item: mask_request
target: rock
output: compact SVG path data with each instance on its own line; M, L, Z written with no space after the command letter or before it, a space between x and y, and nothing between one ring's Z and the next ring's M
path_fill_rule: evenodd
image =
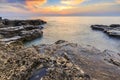
M35 25L33 26L38 25L46 24L46 22L42 20L37 19L39 20L12 20L4 19L3 22L4 25L11 26L16 26L29 25Z
M1 16L0 19L0 28L3 27L2 18Z
M4 19L2 20L1 18L0 23L0 33L1 37L0 38L0 42L4 43L8 43L7 44L12 42L19 41L28 41L42 36L43 34L43 32L41 31L43 28L41 25L45 24L46 22L42 20L38 19L39 20L12 20Z
M45 52L45 54L50 56L51 57L56 57L54 64L56 63L58 64L53 65L58 67L53 67L48 71L47 75L42 78L44 80L70 80L68 79L75 80L107 80L120 79L119 77L120 73L119 72L120 70L117 68L120 66L113 65L109 62L105 60L105 58L109 60L109 57L105 57L104 54L104 53L97 49L92 47L91 48L87 47L88 48L80 46L73 43L69 43L69 42L63 40L64 42L57 44L56 43L52 45L42 45L37 47L37 51L42 52L42 53ZM72 71L74 71L73 67L79 71L80 77L73 77L75 76L77 71L76 70L73 74ZM115 56L116 60L115 61L119 62ZM58 68L59 66L61 67L60 69ZM111 53L114 54L114 52ZM64 74L64 75L61 74L65 73ZM66 76L70 75L69 76L69 77ZM65 58L64 56L65 53ZM59 42L58 40L57 42ZM113 57L112 55L111 57ZM57 59L57 62L56 61ZM69 73L71 74L68 74Z
M119 67L120 67L120 57L118 53L108 50L106 50L103 52L104 56L104 60L110 63Z
M106 33L110 36L120 37L120 30L108 30Z
M17 80L15 79L20 80L28 80L28 79L32 73L33 70L34 72L35 66L40 65L38 64L39 62L39 57L38 53L33 49L35 48L27 48L29 49L25 49L21 51L19 51L15 54L8 54L5 56L4 57L6 61L3 62L1 66L0 64L1 69L0 67L0 76L1 74L0 79L3 80Z
M21 31L21 33L19 34L23 40L27 41L32 40L36 38L40 37L44 34L43 33L40 29L35 29L33 30L25 31Z
M22 30L22 27L21 29L17 29L12 31L12 29L9 29L9 32L6 28L7 31L5 32L0 31L2 32L0 33L4 33L4 38L5 37L7 38L0 39L0 42L3 42L8 43L14 41L12 42L19 41L27 41L32 40L36 38L40 37L44 34L43 33L40 29L35 29L27 31L25 30L26 31ZM11 30L11 31L10 32L10 30ZM2 35L3 35L3 34L2 34Z
M87 48L79 46L80 45L74 46L77 44L66 42L68 41L64 41L64 42L57 44L49 44L31 47L28 47L26 48L19 43L14 43L6 45L2 44L0 44L0 80L44 80L114 80L112 79L118 80L120 79L119 74L120 76L119 64L119 60L120 56L114 52L110 51L107 51L101 52L95 48ZM41 55L41 49L43 53Z
M115 28L120 27L120 24L111 24L110 27Z
M66 42L65 40L58 40L58 41L54 43L56 44L60 44Z
M19 27L10 27L4 28L0 28L0 34L1 34L6 38L17 36L21 30L22 31L24 28L21 26L17 26Z
M4 51L1 47L0 50L0 80L32 80L40 79L45 80L66 80L64 79L70 80L68 79L77 80L88 80L91 78L84 76L87 74L84 74L82 69L78 66L74 64L68 60L61 56L57 57L53 56L53 57L48 56L50 55L44 54L39 54L37 50L33 47L26 48L22 47L24 48L14 49L16 48L15 46L13 50L13 48L11 48L11 51ZM11 44L8 46L11 47ZM7 47L6 48L7 50Z
M102 30L103 31L109 28L108 26L104 25L91 25L92 30L93 29Z
M2 17L0 17L0 22L2 19Z
M14 37L1 39L0 38L0 42L5 42L5 43L13 41L20 41L22 38L20 36L16 36Z
M23 31L26 31L24 30L28 31L29 29L29 31L35 29L42 29L44 27L40 26L36 26L28 25L26 26L22 26L10 27L4 28L0 28L0 34L1 34L5 37L7 38L16 36L20 34L22 30Z
M100 30L106 33L110 36L116 37L120 37L120 25L118 24L111 24L110 26L104 25L92 25L91 28L96 30Z

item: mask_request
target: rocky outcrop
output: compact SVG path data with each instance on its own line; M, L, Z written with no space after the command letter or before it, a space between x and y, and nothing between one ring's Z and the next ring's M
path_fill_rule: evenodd
M1 17L1 23L2 25L0 25L0 34L2 37L1 38L3 39L0 39L0 42L4 43L9 42L13 41L11 42L19 41L25 41L32 40L38 37L41 37L43 34L44 33L40 30L44 28L40 25L47 23L45 21L41 20L13 20L3 19L3 21ZM2 26L3 24L5 26Z
M53 44L44 44L37 46L28 47L28 48L23 47L21 43L14 43L6 45L7 46L1 45L0 48L0 80L114 80L112 79L118 80L120 79L119 75L120 75L119 65L118 64L119 62L120 56L116 56L119 58L116 58L114 55L114 58L112 57L115 53L110 51L108 52L107 50L103 52L101 52L97 49L91 46L83 47L74 43L70 43L61 39ZM109 62L110 58L114 59L113 61L116 61L116 62ZM117 64L117 65L112 63L115 63L117 62ZM116 59L118 60L115 60L115 57Z
M18 51L18 46L22 46L17 44L17 45L13 48L7 50L9 51L4 51L4 48L10 48L13 44L12 45L8 45L4 47L0 48L1 49L0 54L0 79L3 80L35 80L41 80L39 79L46 80L70 80L68 79L77 80L88 80L90 79L89 75L85 74L83 70L77 65L72 62L65 53L66 57L61 55L55 56L49 55L48 53L44 54L39 54L41 53L37 51L35 46L33 47L27 48L21 47ZM17 49L14 48L17 47Z
M29 25L35 25L33 26L38 25L46 24L46 22L42 20L38 19L39 20L13 20L3 19L3 21L2 21L5 26L16 26Z
M113 24L109 26L105 25L91 25L91 28L96 30L100 30L106 33L110 36L116 37L120 37L120 25L118 24Z
M43 33L42 31L38 29L34 29L34 30L25 31L21 31L21 33L19 34L23 40L27 41L32 40L36 38L40 37L44 34Z

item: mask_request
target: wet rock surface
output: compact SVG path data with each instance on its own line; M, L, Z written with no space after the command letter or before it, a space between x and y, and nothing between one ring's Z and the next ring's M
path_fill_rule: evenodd
M120 24L110 24L112 25L107 26L109 25L91 25L91 28L95 30L100 30L104 32L110 36L120 38Z
M34 46L26 48L19 42L14 43L5 45L1 44L0 49L0 80L120 80L120 64L119 66L120 60L120 53L116 53L108 50L106 50L103 52L91 46L83 47L77 44L68 42L63 40L59 40L53 44L43 44L38 46Z
M25 41L32 40L36 38L41 37L43 34L42 30L40 30L44 28L40 25L42 25L46 23L46 22L42 20L14 20L2 19L1 17L0 22L0 34L2 37L0 38L0 42L2 42L7 43L13 41L11 42L15 41L13 42L18 41Z

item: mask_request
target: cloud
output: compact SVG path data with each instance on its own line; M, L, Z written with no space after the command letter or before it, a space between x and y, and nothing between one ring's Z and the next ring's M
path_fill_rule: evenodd
M61 0L62 5L63 4L72 5L77 5L85 1L86 0Z
M26 11L26 9L23 9L23 6L25 5L17 4L8 4L5 6L4 7L5 4L1 4L0 7L0 12L3 13L7 13L11 12L18 13L25 13Z
M58 5L60 6L52 6L38 7L34 12L34 13L47 14L69 14L68 9L70 12L70 10L75 8L76 7L68 6L64 6Z
M116 0L117 3L120 4L120 0Z
M35 11L41 6L47 2L47 0L26 0L25 2L27 7L32 11Z

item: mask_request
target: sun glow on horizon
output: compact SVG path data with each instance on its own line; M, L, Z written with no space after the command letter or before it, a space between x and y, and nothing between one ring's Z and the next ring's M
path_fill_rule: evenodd
M26 2L25 2L27 6L30 10L34 12L35 11L36 11L39 6L41 6L47 2L47 0L26 0Z
M44 13L48 14L53 13L62 14L66 14L70 13L66 10L74 9L75 7L67 5L60 5L54 6L56 5L46 6L44 8L43 4L47 3L47 0L36 0L34 1L26 0L26 4L29 10L35 13Z

